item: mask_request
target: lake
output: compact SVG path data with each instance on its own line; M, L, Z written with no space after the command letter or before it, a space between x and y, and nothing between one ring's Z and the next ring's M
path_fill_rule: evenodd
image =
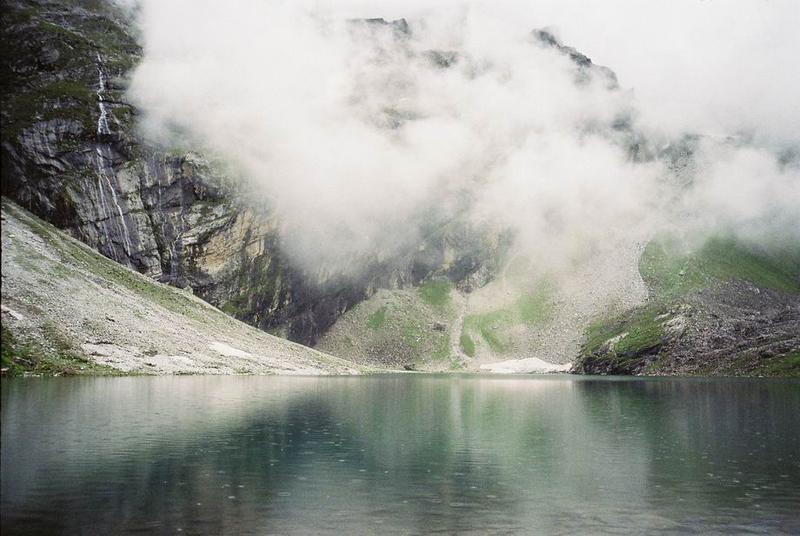
M800 533L800 382L791 380L626 378L399 374L356 377L155 377L4 379L2 383L2 534L183 534L554 533Z

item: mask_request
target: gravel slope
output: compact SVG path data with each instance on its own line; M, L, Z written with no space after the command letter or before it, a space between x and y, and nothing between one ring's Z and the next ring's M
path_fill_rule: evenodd
M70 373L118 372L140 374L350 374L365 371L363 367L272 336L234 319L187 292L155 282L104 257L4 198L2 204L2 308L4 368L50 370L43 366L47 360L60 363L59 371Z

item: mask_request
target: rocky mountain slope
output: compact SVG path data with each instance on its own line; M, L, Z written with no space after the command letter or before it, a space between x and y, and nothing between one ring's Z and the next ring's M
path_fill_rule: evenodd
M350 374L365 370L348 362L267 334L232 318L186 291L162 284L106 258L4 198L2 205L2 344L4 374L26 371L49 374L276 374Z
M442 216L434 209L422 215L421 237L388 257L377 254L350 277L308 272L291 263L270 207L233 168L181 140L168 147L145 141L138 129L139 111L126 100L126 84L142 53L132 22L111 3L93 0L4 0L0 67L2 135L2 194L112 260L156 281L182 288L230 315L260 329L366 365L438 370L478 370L482 365L510 359L541 359L562 364L582 355L576 370L591 373L763 373L767 359L797 359L796 295L790 284L777 288L757 282L773 265L755 264L755 273L704 274L701 283L665 293L658 291L682 269L664 268L655 275L648 267L657 241L648 245L640 262L641 245L586 259L579 268L559 274L540 272L530 259L509 253L514 237L505 229L480 227L468 218ZM590 126L594 134L610 140L636 162L660 159L670 167L692 166L693 136L656 149L634 128L632 118L623 116ZM533 31L529 43L568 57L577 88L599 79L603 91L620 92L615 74L544 31ZM458 51L425 51L432 69L449 69L459 61ZM405 22L376 19L358 22L389 30L400 41L411 31ZM412 119L386 109L379 122L390 129ZM781 260L787 279L797 282L797 271ZM614 275L599 289L595 276L598 271Z
M422 370L442 370L453 369L477 371L483 366L508 360L533 358L556 364L570 363L579 352L585 327L600 315L610 311L619 313L644 302L647 296L645 286L637 270L639 248L618 251L614 258L600 258L571 270L539 276L529 260L522 257L507 259L504 269L477 288L466 288L445 278L431 278L412 288L384 289L345 313L321 339L317 347L322 350L354 361ZM601 289L595 276L599 269L614 276L605 278Z
M126 78L141 53L125 17L106 2L30 1L3 2L2 57L2 193L116 261L160 281L184 288L189 287L199 296L250 324L311 344L319 333L332 323L339 311L364 295L364 285L308 285L311 279L291 268L282 254L274 222L264 208L247 202L248 194L228 170L197 153L149 146L136 134L136 110L125 99Z
M359 278L341 278L305 273L291 264L283 253L276 223L263 203L254 202L244 180L220 163L184 148L155 147L141 140L137 130L137 111L126 99L127 77L142 53L129 20L110 3L90 1L15 0L3 3L2 103L2 193L112 259L160 281L194 291L200 297L254 326L305 344L313 344L342 313L382 288L401 288L439 276L470 289L492 276L505 241L501 235L471 228L468 222L430 220L430 233L390 259L376 259L361 268ZM540 33L541 46L560 47L575 60L576 81L588 79L595 71L616 85L612 72L595 67L587 58L559 44L548 33ZM403 20L389 23L377 18L366 23L390 26L399 37L409 31ZM448 68L457 58L432 52L437 68Z
M468 223L429 221L430 234L390 259L377 258L363 266L355 279L305 272L290 263L283 251L276 223L267 206L249 191L246 180L218 161L182 147L156 147L142 140L137 129L137 111L125 98L128 77L142 53L129 20L109 2L46 0L16 0L3 3L2 91L2 194L112 259L160 281L187 289L237 318L262 329L305 344L314 344L344 311L373 294L378 287L407 287L437 273L458 282L487 276L496 261L496 248L474 247ZM397 21L391 25L399 35L409 29ZM389 24L377 18L367 23L379 26ZM494 247L503 247L495 238Z
M649 243L638 265L650 292L647 302L620 315L601 318L591 326L574 371L584 373L672 375L727 375L800 376L800 246L796 244L773 244L769 248L749 246L730 237L715 237L696 250L686 251L675 238L663 237Z

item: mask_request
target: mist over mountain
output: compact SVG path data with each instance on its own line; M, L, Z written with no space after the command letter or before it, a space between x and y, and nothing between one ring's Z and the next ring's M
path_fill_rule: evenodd
M598 67L580 52L562 46L553 33L530 31L546 13L563 21L551 5L526 10L532 26L523 31L518 15L522 8L509 3L498 15L483 5L453 5L395 20L346 18L365 7L288 3L251 3L142 2L138 16L144 47L142 60L133 73L129 96L143 110L145 135L166 144L198 144L236 166L247 180L254 182L280 220L282 239L292 260L311 272L357 274L370 259L391 257L420 243L427 224L461 218L480 228L499 227L514 233L513 247L546 271L649 239L657 231L676 227L689 235L727 231L756 236L774 230L800 237L800 178L795 152L800 111L775 102L776 110L750 98L755 88L773 88L755 72L738 71L742 84L730 84L725 92L697 65L678 73L673 61L663 68L673 77L655 104L648 83L657 56L630 75L645 83L645 99L609 69ZM678 46L679 60L700 57L711 63L721 48L706 34L691 51ZM681 115L660 123L657 110L687 99L685 89L698 94ZM781 92L797 85L796 75L776 73ZM760 46L741 57L747 64L768 57ZM722 52L739 51L754 38L746 33ZM641 23L653 31L671 29L673 22L651 20ZM779 16L787 5L770 3L761 20ZM719 7L699 7L689 20L717 14ZM691 35L692 24L669 42ZM727 119L733 107L749 111ZM655 33L655 51L666 37ZM636 47L649 48L646 39L636 39ZM618 3L610 11L636 8Z
M754 373L796 355L800 326L797 289L800 284L800 116L795 58L797 13L790 1L740 2L735 11L720 2L679 1L655 5L623 0L587 6L577 2L442 2L433 7L413 2L337 2L51 1L8 1L3 30L3 194L117 262L161 282L187 289L236 318L274 334L368 366L474 370L509 359L577 366L586 372L649 373Z

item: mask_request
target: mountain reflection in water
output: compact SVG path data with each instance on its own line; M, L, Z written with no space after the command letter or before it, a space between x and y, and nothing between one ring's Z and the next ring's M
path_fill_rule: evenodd
M9 379L2 383L2 531L4 535L35 532L104 534L146 531L186 534L512 532L582 533L608 531L800 531L800 382L771 380L590 378L569 376L530 377L414 374L353 377L201 377Z

